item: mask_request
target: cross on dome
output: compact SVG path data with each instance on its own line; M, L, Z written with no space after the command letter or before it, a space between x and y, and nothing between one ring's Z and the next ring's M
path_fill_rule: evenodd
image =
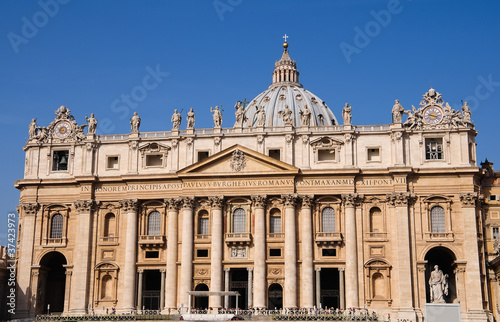
M285 40L285 44L287 42L287 38L288 38L290 37L285 34L282 38L286 39Z

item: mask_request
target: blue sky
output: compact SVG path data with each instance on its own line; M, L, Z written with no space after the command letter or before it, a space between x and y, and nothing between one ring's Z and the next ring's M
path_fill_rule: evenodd
M135 110L142 118L141 131L170 130L172 109L183 110L183 117L191 106L196 111L196 128L212 127L210 106L221 105L225 111L223 126L230 127L234 122L233 106L237 100L252 99L269 86L275 61L281 57L283 34L288 34L290 56L297 61L302 85L325 101L339 120L344 102L350 102L353 110L353 125L391 123L391 108L397 98L406 109L417 105L431 84L452 107L459 108L462 100L467 99L473 111L472 118L478 131L478 160L490 159L500 168L500 154L497 110L500 105L500 2L495 0L467 1L448 0L396 1L360 0L314 1L281 0L269 1L248 0L168 1L113 1L43 0L39 1L0 1L0 129L3 140L2 174L0 184L0 244L6 244L7 214L18 206L19 193L13 186L14 181L23 177L24 155L22 148L26 142L31 118L37 118L39 126L46 126L54 119L54 110L66 104L81 125L86 115L94 114L99 121L98 134L129 133L129 118Z

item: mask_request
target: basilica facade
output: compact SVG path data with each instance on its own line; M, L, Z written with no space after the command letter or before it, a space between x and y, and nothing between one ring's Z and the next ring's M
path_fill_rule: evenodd
M238 305L243 309L318 308L363 308L396 318L423 321L425 304L435 301L429 280L436 265L447 278L441 301L458 304L464 321L486 321L490 314L483 236L481 185L482 172L476 164L475 140L476 132L467 103L457 112L432 88L414 103L419 107L406 110L398 101L386 111L390 125L354 125L350 104L345 104L340 122L325 102L299 84L299 73L285 43L281 59L275 63L271 86L251 101L236 103L234 127L222 128L222 110L212 108L214 128L196 129L193 109L187 114L185 130L180 113L174 112L171 131L141 132L139 114L132 116L130 134L95 135L97 121L93 115L80 126L65 106L60 107L52 124L40 128L33 119L26 150L25 177L15 183L20 192L18 266L18 315L29 316L50 312L69 314L103 313L114 308L120 313L145 310L161 310L163 314L185 310L189 305L200 308L236 307L234 298L214 295L190 301L188 291L237 291L240 295Z

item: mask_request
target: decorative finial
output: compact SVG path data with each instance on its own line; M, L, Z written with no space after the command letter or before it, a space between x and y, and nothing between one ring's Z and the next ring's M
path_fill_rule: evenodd
M290 38L285 34L282 38L286 39L285 40L284 44L283 45L284 48L287 48L288 47L287 38Z

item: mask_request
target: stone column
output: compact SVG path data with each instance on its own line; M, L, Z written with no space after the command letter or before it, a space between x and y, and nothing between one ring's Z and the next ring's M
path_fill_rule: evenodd
M313 231L312 224L311 207L313 200L313 196L301 196L302 201L301 216L301 227L302 232L301 251L302 260L301 275L301 282L300 287L302 295L302 302L300 306L303 308L314 308L314 292L313 281L314 277L313 258Z
M285 236L284 256L285 262L285 277L284 302L283 308L290 309L297 308L297 265L296 242L295 208L295 204L297 197L294 195L282 195L282 199L284 204Z
M345 272L345 268L340 268L338 269L339 273L339 285L340 309L345 309L345 291L344 282L345 284L344 278Z
M138 280L137 299L137 311L141 311L142 313L142 301L143 293L142 295L143 289L143 274L144 270L143 269L139 269L138 272Z
M160 310L164 308L165 304L165 283L166 269L162 269L160 270L161 274L161 283L160 302Z
M90 241L92 234L91 215L91 211L94 204L92 200L76 200L74 205L78 214L78 221L76 242L75 249L73 253L74 262L73 275L71 289L70 312L73 314L85 314L87 310L87 304L89 288L89 280L90 260L89 256L90 252Z
M183 202L182 233L182 241L181 264L180 295L179 293L181 305L183 303L186 308L189 301L189 295L187 292L192 290L193 266L192 267L193 255L193 241L194 237L193 232L193 213L194 197L186 197L181 201Z
M316 307L319 308L321 307L321 282L320 284L321 279L319 278L321 278L320 273L321 275L321 268L317 268L315 269L316 275Z
M465 290L467 305L467 311L482 314L484 315L481 285L481 275L477 237L478 233L477 226L476 211L477 193L465 193L460 195L460 199L462 204L462 212L464 227L464 249L466 249L465 256L466 263L465 280Z
M28 317L30 312L29 301L31 297L31 293L36 293L38 285L31 285L31 271L35 230L36 214L39 208L38 203L26 203L21 205L22 212L19 220L22 225L22 229L20 238L21 242L20 244L21 248L19 251L20 255L18 265L18 271L17 282L18 284L17 297L16 318Z
M223 197L215 196L209 198L211 205L212 213L211 246L211 291L222 291L222 278L223 274L222 272L223 250L223 218L222 213L223 201ZM220 295L210 296L210 302L209 306L213 308L222 308L222 299Z
M248 290L247 288L248 296L248 309L252 308L253 306L253 289L252 285L253 281L253 268L249 267L251 268L247 268L248 274Z
M226 292L229 291L230 275L230 268L224 268L225 278L225 289L224 289ZM224 298L224 306L225 308L229 308L229 297L226 295Z
M345 275L346 280L345 283L347 287L346 292L346 308L359 307L359 297L358 274L357 238L356 229L355 204L357 200L357 194L346 194L342 196L345 208L345 234L346 256L346 269Z
M388 200L390 205L395 207L395 211L397 230L396 242L397 254L398 291L399 307L398 318L403 319L416 320L416 314L414 310L413 291L413 278L412 269L413 265L410 252L409 208L408 210L409 201L412 199L411 194L404 192L394 193L390 195Z
M180 200L172 198L163 200L167 206L168 215L167 216L168 225L167 240L167 252L166 275L166 281L167 287L165 291L165 310L177 308L177 271L178 249L178 211Z
M69 299L71 295L71 288L72 276L73 270L68 267L66 267L66 271L65 273L66 277L65 288L65 293L64 308L64 312L68 312L69 310L70 305L70 301Z
M254 279L253 283L254 299L254 307L262 309L266 308L266 290L267 286L266 279L266 242L265 209L266 195L257 195L252 197L253 205L255 216L254 245Z
M136 262L137 240L137 214L138 200L126 199L121 201L121 205L126 222L125 250L124 257L123 285L121 307L122 312L129 312L134 309L135 305L134 305L136 294L135 290L136 286Z

